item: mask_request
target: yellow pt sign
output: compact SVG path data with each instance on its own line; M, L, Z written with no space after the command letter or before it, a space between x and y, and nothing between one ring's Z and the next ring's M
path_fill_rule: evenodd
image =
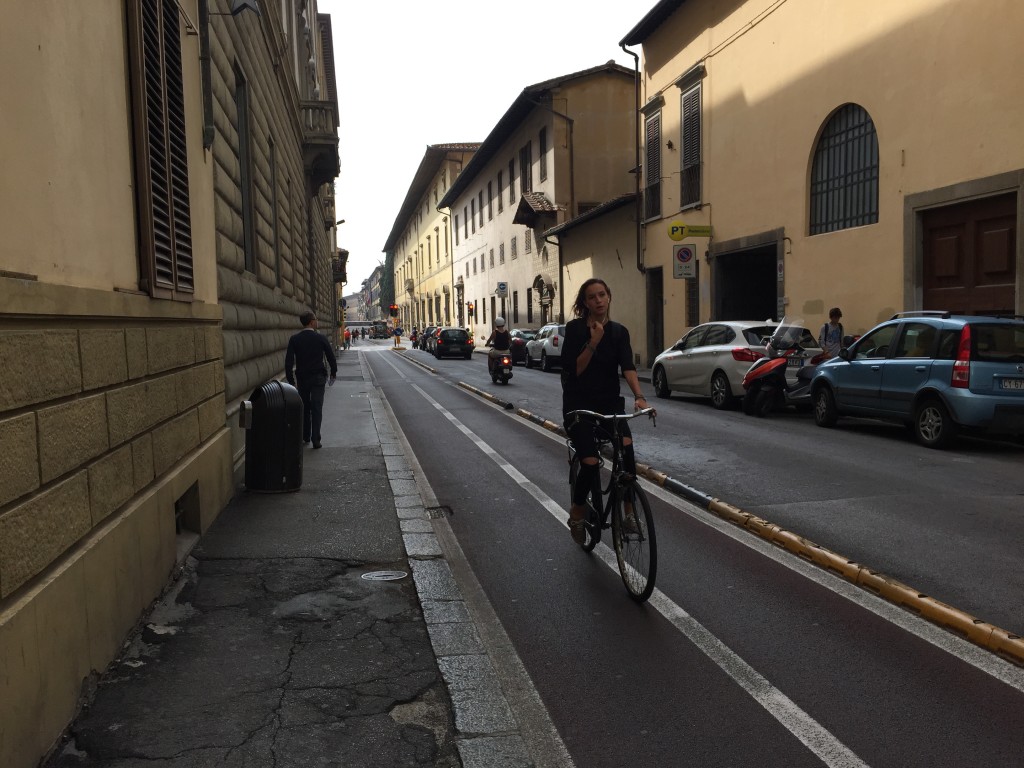
M686 225L678 221L670 223L668 230L669 237L674 241L680 241L687 237L711 237L711 225Z

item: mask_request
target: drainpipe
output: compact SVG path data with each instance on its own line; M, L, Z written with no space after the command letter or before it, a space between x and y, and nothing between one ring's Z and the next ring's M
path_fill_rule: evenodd
M635 115L634 119L635 145L635 166L633 172L635 176L636 206L636 265L639 272L645 274L645 266L643 262L641 230L643 218L643 199L641 193L641 164L639 134L640 92L639 56L626 48L625 43L619 47L628 55L634 58L635 66L634 82L635 94Z

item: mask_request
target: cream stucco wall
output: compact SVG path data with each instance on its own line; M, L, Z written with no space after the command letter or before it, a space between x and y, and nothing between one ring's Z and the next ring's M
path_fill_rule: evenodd
M1009 0L978 3L969 0L839 1L790 0L782 5L753 0L727 3L687 2L643 45L646 71L644 101L663 95L663 216L646 227L645 263L672 267L668 223L712 224L714 239L697 241L714 253L716 242L742 240L782 229L782 294L787 312L798 312L810 323L824 319L828 306L842 305L849 331L861 331L907 306L915 287L907 288L906 249L913 247L915 235L904 230L904 200L909 196L1024 168L1024 145L1019 138L1024 115L1017 76L1024 61L1018 33L1024 26L1024 6ZM851 101L866 109L875 124L880 156L879 223L809 237L809 177L818 133L834 110ZM707 70L703 80L703 209L679 211L679 154L664 147L669 138L679 146L680 91L673 83L701 60ZM712 312L710 270L702 268L702 321ZM687 323L680 311L665 320L668 328L683 328ZM681 296L667 304L682 308ZM945 202L962 200L952 191Z
M3 270L36 277L41 281L103 289L138 290L134 179L123 0L96 0L87 7L54 2L9 4L0 27L0 68L6 73L0 123L0 216L4 233ZM216 288L211 223L212 171L202 150L201 96L198 89L186 89L187 122L196 300L216 302ZM183 69L186 83L198 83L198 38L183 36Z
M629 331L635 362L642 367L647 367L648 317L645 276L636 268L636 261L627 256L635 252L635 203L630 203L571 229L558 237L563 255L563 287L566 297L566 320L573 318L572 306L582 283L594 276L604 280L612 293L611 318L625 325Z

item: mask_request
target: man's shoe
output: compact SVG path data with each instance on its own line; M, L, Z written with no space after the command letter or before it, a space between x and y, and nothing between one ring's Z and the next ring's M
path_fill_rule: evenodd
M321 442L318 441L313 443L313 448L316 449L320 449L321 447Z
M309 445L310 441L309 439L303 439L303 445Z

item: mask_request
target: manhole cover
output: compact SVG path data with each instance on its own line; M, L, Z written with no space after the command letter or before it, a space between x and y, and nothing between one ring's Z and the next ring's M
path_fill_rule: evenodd
M399 580L406 577L407 573L400 571L376 571L372 572L368 572L361 575L361 579L372 581L386 581Z

